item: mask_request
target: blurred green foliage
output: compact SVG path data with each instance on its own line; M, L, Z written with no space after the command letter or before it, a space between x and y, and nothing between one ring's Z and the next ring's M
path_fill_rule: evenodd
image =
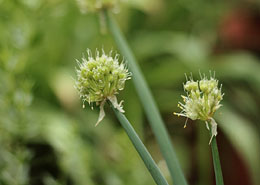
M100 34L99 20L97 15L93 14L82 15L74 1L51 0L0 0L0 184L6 185L41 184L49 185L74 184L135 185L154 184L150 176L126 135L108 108L106 118L97 128L93 127L99 113L88 108L83 109L74 87L75 67L75 58L80 58L87 48L93 49L102 47L107 51L116 47L109 34L104 35ZM185 120L174 117L171 112L178 111L176 106L182 93L182 84L185 80L184 73L192 72L196 77L199 70L206 72L210 69L216 71L217 78L223 83L224 106L216 117L225 142L232 147L249 174L250 182L256 184L260 181L259 177L260 131L260 90L259 59L246 51L223 52L217 55L213 52L218 39L218 28L221 19L230 8L236 6L235 2L217 1L206 2L202 0L196 1L190 0L180 1L140 0L127 3L122 6L117 18L134 51L152 90L176 147L179 158L190 184L211 184L213 174L208 143L208 133L203 123L194 124L189 120L187 129L182 128ZM128 81L126 87L118 99L124 99L124 106L127 116L146 144L165 175L169 180L169 175L136 95L132 83ZM224 179L230 178L228 169L224 168L231 162L226 156L225 143L220 142L220 155L223 166ZM193 179L194 161L197 161L197 179Z

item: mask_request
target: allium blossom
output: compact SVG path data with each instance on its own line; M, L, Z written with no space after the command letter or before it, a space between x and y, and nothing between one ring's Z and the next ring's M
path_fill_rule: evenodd
M184 90L188 96L182 96L184 103L179 102L178 107L183 110L179 113L173 113L176 115L185 117L189 118L193 120L200 120L205 121L208 130L209 129L208 122L210 122L211 126L211 135L210 144L213 138L213 137L217 135L217 124L213 117L214 113L222 106L220 102L222 99L224 94L221 93L222 84L218 88L218 80L215 79L215 77L210 75L209 79L204 75L200 81L194 81L192 77L189 79L186 77L187 82L182 86L184 86ZM184 126L185 129L187 121L187 119Z
M76 84L75 86L79 93L80 97L83 101L83 109L85 106L85 102L88 102L93 109L93 103L96 103L97 106L100 106L100 112L98 120L96 124L97 125L102 121L105 115L104 107L106 100L109 100L115 108L119 110L120 112L124 112L122 105L122 100L119 104L117 101L116 94L120 91L124 89L125 81L130 79L130 74L123 61L120 64L118 60L119 56L117 53L114 58L112 55L112 50L108 56L103 50L101 55L97 49L96 51L96 55L97 56L93 57L90 50L86 50L88 55L87 58L83 57L81 62L77 61L79 68L80 69L76 69L77 77Z
M102 9L111 9L115 11L119 10L118 9L118 6L121 0L76 0L77 3L79 7L81 12L83 13L90 12L94 12L98 11Z

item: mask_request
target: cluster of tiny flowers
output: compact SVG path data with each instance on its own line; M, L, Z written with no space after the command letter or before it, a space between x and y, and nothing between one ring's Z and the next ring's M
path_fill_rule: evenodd
M117 11L120 0L76 0L79 8L82 13L90 12L94 12L98 11L102 9L111 9L115 11Z
M118 94L118 91L123 90L126 80L130 79L130 74L128 70L123 62L119 63L118 58L119 55L116 54L115 57L112 57L112 52L107 56L103 50L101 55L97 49L96 53L96 57L92 57L91 51L87 50L88 55L87 58L83 57L81 62L77 61L79 68L80 69L76 69L77 76L76 85L76 89L78 90L80 97L83 101L83 108L85 107L84 103L87 102L91 105L95 104L100 106L100 113L98 121L96 125L103 119L105 115L104 110L104 105L107 99L113 104L113 106L121 112L124 112L121 105L122 101L119 105L117 102L117 99L115 95Z
M194 81L191 76L191 78L184 84L184 89L187 95L188 96L182 96L184 103L179 102L178 107L182 109L183 110L179 113L173 113L176 115L185 117L189 118L193 120L200 120L205 121L208 129L209 129L208 122L209 121L211 125L212 136L211 135L210 143L212 139L212 138L217 135L217 125L214 119L213 118L214 113L221 107L220 101L222 100L223 96L221 92L221 87L222 86L218 87L218 80L211 76L210 76L209 80L204 74L204 77L199 81ZM184 127L186 127L186 122Z

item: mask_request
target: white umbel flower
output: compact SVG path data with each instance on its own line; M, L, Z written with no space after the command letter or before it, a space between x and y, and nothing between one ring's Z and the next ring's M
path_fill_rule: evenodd
M96 12L101 10L104 9L113 9L111 10L117 12L119 8L119 5L122 0L76 0L77 4L79 8L82 13L92 12Z
M86 50L88 55L87 58L83 57L81 62L77 61L79 67L76 71L77 75L76 85L75 86L79 93L80 97L83 101L83 109L85 106L85 102L88 102L91 106L94 103L100 107L100 112L98 120L96 124L97 125L102 121L105 115L104 107L106 100L109 100L115 108L121 112L125 112L122 107L122 102L118 103L117 100L116 95L120 91L124 89L125 81L130 79L130 74L124 63L124 62L119 63L118 59L119 55L117 54L112 58L112 50L108 56L103 50L101 55L97 49L96 51L96 55L97 56L93 57L90 50Z
M191 76L189 80L187 77L187 81L184 85L184 91L186 92L187 96L182 96L184 103L179 102L178 107L183 110L179 113L173 113L176 115L185 117L189 118L193 120L200 120L205 121L207 127L209 130L208 121L211 125L211 135L210 144L211 142L213 137L217 135L217 124L213 118L214 113L222 106L220 102L222 99L224 94L221 93L221 89L222 85L221 84L219 88L218 86L218 79L217 81L213 75L213 78L210 74L210 78L207 78L204 74L204 77L199 81L194 81ZM185 128L186 126L187 120L184 126Z

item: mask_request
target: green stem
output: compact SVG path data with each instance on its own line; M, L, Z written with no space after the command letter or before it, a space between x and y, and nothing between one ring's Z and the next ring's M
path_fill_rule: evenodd
M168 185L168 184L166 180L162 174L160 170L157 166L155 162L152 158L150 154L138 136L134 129L129 122L126 117L113 106L109 103L117 117L122 126L123 127L134 146L141 157L146 166L153 178L157 185Z
M213 160L214 169L215 173L216 185L224 185L224 183L222 173L220 160L219 155L218 148L217 144L216 137L214 136L211 143L212 154Z
M118 47L121 52L126 59L128 63L127 63L130 69L133 74L132 76L135 87L141 102L142 102L145 112L148 118L150 124L158 142L161 151L165 159L170 173L173 181L175 185L188 185L184 177L183 173L181 169L174 150L168 134L165 127L153 97L144 78L135 58L130 49L124 37L115 21L112 16L111 17L105 9L104 12L108 28L111 32Z

